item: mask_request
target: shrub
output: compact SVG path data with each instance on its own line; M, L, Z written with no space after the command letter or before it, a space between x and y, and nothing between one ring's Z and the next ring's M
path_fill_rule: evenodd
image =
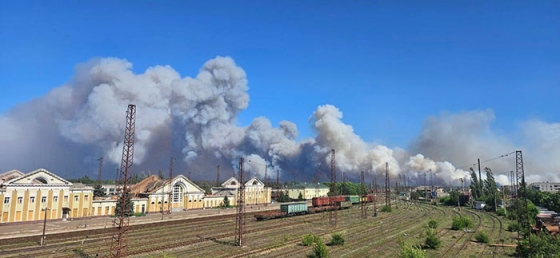
M383 206L381 210L383 212L392 212L392 210L391 206Z
M474 225L473 224L470 218L464 217L453 217L453 220L451 228L453 230L461 230L465 228L470 228Z
M322 241L319 241L314 245L312 254L308 256L311 258L325 258L329 256L329 254L328 250L326 246Z
M438 222L434 220L430 220L428 223L428 228L430 228L434 229L438 227Z
M136 218L137 217L146 216L146 213L138 212L133 214Z
M441 245L441 241L437 235L437 233L435 230L431 229L430 229L426 231L427 238L425 239L424 248L429 249L438 249Z
M345 239L343 238L341 233L334 233L333 235L332 233L332 238L329 244L330 245L332 246L337 245L343 245L345 243Z
M416 246L414 246L402 244L400 252L398 256L400 258L426 258L426 252L420 248Z
M499 216L505 216L506 214L505 210L503 208L499 208L496 210L496 214Z
M507 230L513 232L514 232L518 231L519 227L518 223L517 222L513 222L509 224L508 223Z
M320 241L320 239L319 237L315 235L310 233L311 234L305 235L302 239L302 245L307 246L309 246Z
M478 231L476 235L475 236L475 240L482 243L487 243L489 242L489 238L487 234L481 231L479 233Z

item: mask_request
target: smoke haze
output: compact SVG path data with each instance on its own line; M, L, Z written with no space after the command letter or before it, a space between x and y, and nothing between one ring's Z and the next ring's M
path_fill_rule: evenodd
M285 180L311 181L317 172L321 181L329 181L330 149L336 149L336 168L351 178L357 178L361 170L381 177L387 162L390 174L396 179L399 174L412 184L423 183L425 173L433 173L436 184L460 185L459 178L468 177L468 169L480 158L484 161L482 167L491 167L499 183L508 184L507 174L515 168L515 155L499 156L523 149L527 181L558 181L560 147L560 124L534 120L520 122L518 128L511 129L520 135L517 141L493 131L491 126L495 118L493 110L479 110L456 113L445 113L427 118L419 135L406 150L367 142L354 132L352 126L343 122L343 112L333 105L321 105L311 112L309 120L316 137L297 141L298 129L296 124L285 120L274 126L267 117L258 117L245 127L236 125L237 115L248 107L250 98L247 75L230 57L217 57L206 62L195 77L183 77L170 66L154 66L139 74L132 73L132 63L122 59L112 58L95 59L76 67L74 76L66 84L54 89L43 97L19 105L0 116L0 172L18 168L24 172L43 167L63 176L76 178L84 174L95 176L97 158L103 156L108 164L116 167L121 157L125 115L128 103L137 104L135 156L135 172L162 169L166 172L170 155L177 158L176 171L185 175L188 170L198 179L215 180L216 165L222 166L222 179L231 176L238 166L238 158L246 157L245 170L252 176L275 178L277 172Z

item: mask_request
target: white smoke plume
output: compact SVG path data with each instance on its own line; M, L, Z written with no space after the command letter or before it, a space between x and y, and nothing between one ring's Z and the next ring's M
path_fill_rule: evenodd
M221 166L223 179L238 170L238 158L243 157L247 160L244 166L249 175L264 179L265 167L270 180L280 173L282 180L311 181L317 173L320 181L329 181L330 172L331 149L336 149L336 167L338 173L344 172L351 179L357 180L360 171L366 171L370 179L374 173L381 180L387 162L392 181L402 176L401 183L422 184L424 172L433 174L435 183L458 185L460 178L469 178L469 168L479 158L494 171L498 182L508 184L507 172L516 168L514 155L487 160L520 149L524 151L526 171L529 180L557 181L559 160L554 158L560 154L560 125L537 120L522 122L519 127L522 140L514 141L509 137L494 132L491 126L495 117L491 110L465 112L428 118L419 136L407 150L366 142L354 132L352 127L342 121L343 113L333 105L320 105L310 116L310 124L317 136L297 142L298 130L294 123L285 120L274 126L266 117L257 117L247 126L236 126L237 115L249 106L248 82L246 72L229 57L217 57L205 63L195 77L183 77L170 66L154 66L139 74L133 73L130 61L114 58L95 59L77 66L74 76L66 84L54 89L43 97L20 105L0 116L0 172L16 168L26 172L43 166L62 176L73 178L86 174L95 175L97 157L104 156L108 164L117 167L121 156L126 107L131 103L137 105L135 157L135 171L166 169L171 155L177 157L176 170L184 174L189 170L195 179L214 180L216 164Z

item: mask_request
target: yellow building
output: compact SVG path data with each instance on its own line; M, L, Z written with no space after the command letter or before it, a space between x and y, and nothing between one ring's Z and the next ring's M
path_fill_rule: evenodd
M0 200L4 201L0 207L0 223L20 222L42 220L46 217L49 220L78 218L88 216L92 210L93 188L82 184L74 184L44 169L39 169L26 174L17 170L13 170L0 175Z
M146 200L146 212L152 213L155 212L168 211L170 207L168 202L171 201L171 211L179 211L193 209L200 209L204 208L204 202L203 202L205 191L201 188L182 175L177 176L171 180L161 180L158 176L152 175L131 187L131 194L138 198Z
M266 187L257 177L253 177L244 184L245 190L245 201L246 205L257 204L267 204L271 202L271 187ZM237 198L237 192L240 185L237 179L232 177L223 183L221 187L212 187L212 195L207 197L217 198L221 200L220 205L223 201L224 197L227 196L230 202L230 205L236 205ZM210 207L217 207L215 206L207 206Z
M290 199L295 200L299 198L300 194L304 200L309 200L315 197L323 197L328 196L329 191L330 191L329 187L319 183L315 184L309 183L301 183L294 185L290 186L287 191Z

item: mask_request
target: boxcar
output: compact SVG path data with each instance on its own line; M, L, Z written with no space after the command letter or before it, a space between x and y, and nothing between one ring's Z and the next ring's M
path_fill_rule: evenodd
M312 204L314 207L318 207L325 206L329 205L329 197L316 197L312 198Z
M352 206L352 202L350 201L344 201L342 202L336 202L336 206L340 209L347 209L351 207Z
M345 197L345 201L350 201L352 204L356 204L360 203L360 199L359 196L355 195L350 195Z
M341 202L346 201L345 198L345 196L332 196L330 197L329 197L332 204L336 203L337 202Z
M282 204L280 207L280 211L286 213L289 217L290 215L307 214L308 212L308 207L306 202L301 202L303 203L298 203Z
M375 200L375 198L373 194L368 194L367 197L367 202L374 202Z

